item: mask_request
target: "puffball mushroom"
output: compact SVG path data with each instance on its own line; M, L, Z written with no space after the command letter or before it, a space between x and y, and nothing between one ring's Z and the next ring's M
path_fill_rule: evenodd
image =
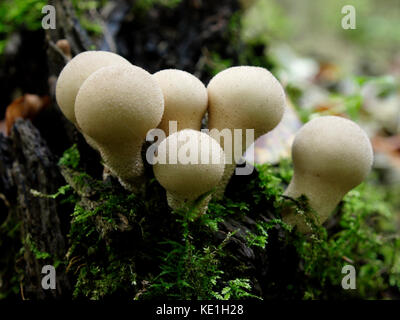
M163 140L158 147L157 152L158 163L153 166L154 175L161 185L166 189L168 204L173 209L183 208L187 203L195 200L204 194L212 190L219 182L222 177L224 170L224 156L223 151L218 142L205 133L190 129L186 129L175 133ZM210 197L206 197L200 205L199 210L203 214L206 210ZM163 163L160 162L164 159Z
M75 108L76 119L82 131L88 136L95 141L105 164L120 180L126 188L135 191L138 180L143 175L143 165L141 155L141 148L148 131L157 127L161 120L164 108L164 102L161 89L151 74L141 68L131 65L114 65L112 66L104 67L93 73L87 79L82 85L76 97Z
M121 64L121 65L130 66L130 62L124 58L114 53L103 51L86 51L75 56L62 70L58 78L56 88L56 99L59 106L66 118L76 125L77 123L75 115L75 103L76 97L80 88L86 79L93 73L103 67Z
M174 132L169 132L169 121L177 121L177 131L188 129L201 130L201 121L207 109L208 99L207 90L204 85L199 79L187 72L174 69L168 69L157 72L153 76L161 87L164 97L165 108L163 117L159 127L161 129L168 135Z
M296 135L292 147L292 153L294 169L294 175L287 189L284 194L292 198L296 198L302 195L307 197L311 208L317 213L321 224L325 221L346 193L361 183L370 171L373 163L373 153L371 144L367 135L357 124L350 120L335 116L324 116L312 120L303 126ZM297 226L299 231L305 233L311 231L302 216L297 215L292 211L283 216L285 222Z
M94 72L103 67L114 65L122 65L131 66L130 62L117 54L105 51L87 51L76 55L73 59L68 62L59 75L56 86L56 99L59 106L65 117L73 123L80 130L76 120L75 111L75 102L78 91L86 79ZM91 138L84 134L83 134L86 140L91 147L97 150L99 148Z
M207 88L209 100L209 123L210 135L219 141L219 134L214 129L222 130L227 129L231 131L233 144L229 150L226 149L225 142L223 147L226 155L226 165L225 172L216 195L218 198L222 195L227 184L236 167L236 159L240 158L246 150L246 139L244 135L246 129L254 129L254 140L272 130L281 121L284 111L286 103L284 90L276 78L267 70L261 67L243 66L229 68L217 74L210 82ZM234 139L233 129L242 129L242 139Z

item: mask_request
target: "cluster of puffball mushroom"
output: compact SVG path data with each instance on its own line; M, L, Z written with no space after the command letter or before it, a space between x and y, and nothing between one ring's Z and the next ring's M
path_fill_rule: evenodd
M269 71L261 67L242 66L229 68L217 74L206 87L198 78L184 71L169 69L152 74L114 53L99 51L88 51L77 55L65 66L58 78L56 89L57 102L65 117L70 120L83 135L90 146L99 152L107 169L116 176L125 188L138 193L144 180L144 166L142 158L142 147L149 132L157 128L165 131L165 139L159 142L156 153L157 157L167 159L164 163L158 162L153 165L154 176L165 190L169 206L173 209L181 208L201 198L199 210L205 212L211 196L221 197L242 153L235 150L246 150L246 138L237 139L232 131L253 129L255 139L274 129L281 121L286 105L285 94L281 85ZM352 121L334 116L328 116L315 119L306 124L296 135L292 150L294 166L294 176L285 193L286 196L296 198L304 194L309 200L309 204L319 215L319 223L323 223L345 194L364 180L372 165L373 156L370 141L362 129ZM303 232L309 231L304 219L293 212L287 212L283 218ZM196 150L195 161L182 163L173 154L187 153L188 144ZM222 144L218 135L223 130L231 131L231 148L226 148L226 141ZM200 131L203 118L208 111L208 132ZM170 132L171 121L176 121L176 131Z

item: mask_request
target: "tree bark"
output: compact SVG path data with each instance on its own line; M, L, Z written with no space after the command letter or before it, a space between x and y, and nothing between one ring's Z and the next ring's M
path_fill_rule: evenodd
M65 213L55 199L35 196L34 190L46 195L55 193L65 182L62 177L56 164L56 160L41 137L39 131L28 121L18 120L15 124L10 138L1 137L0 142L0 168L3 192L6 196L10 205L15 210L10 210L9 214L15 214L20 224L21 239L24 245L24 251L23 258L24 262L23 271L24 277L23 281L24 285L21 290L22 298L32 298L61 297L70 291L71 286L62 269L57 270L57 283L56 290L43 290L41 283L43 266L48 264L52 265L57 261L64 260L66 247L65 238L60 226L60 215ZM42 258L38 258L40 254L44 254Z

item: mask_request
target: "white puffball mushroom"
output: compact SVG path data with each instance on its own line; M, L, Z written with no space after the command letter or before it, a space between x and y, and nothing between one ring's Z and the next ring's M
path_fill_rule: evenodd
M149 130L156 128L161 120L164 108L164 102L161 89L151 74L141 68L131 65L115 65L102 68L90 75L82 85L76 97L75 112L77 121L82 131L95 141L105 164L120 180L125 187L135 191L135 186L143 173L143 164L141 156L142 145Z
M75 103L76 97L80 88L86 79L93 73L103 67L120 64L128 66L131 65L126 59L114 53L103 51L86 51L75 56L62 70L58 78L56 86L56 99L59 106L66 118L76 125L77 124L75 114Z
M357 124L350 120L335 116L326 116L312 119L300 129L295 138L292 147L292 153L294 169L294 175L287 189L284 194L292 198L297 198L303 194L307 197L311 208L318 214L319 223L322 224L329 216L345 194L358 185L365 179L371 169L373 161L373 150L368 136ZM292 225L296 225L300 232L306 233L311 231L303 216L298 215L293 212L288 212L283 214L284 221Z
M160 161L153 166L154 175L158 181L167 191L167 198L169 206L173 209L181 208L213 189L219 183L224 171L224 153L218 142L205 133L190 129L186 129L172 134L161 142L157 150L157 156ZM199 206L199 211L204 214L211 196L207 196ZM160 159L164 159L162 164Z
M254 140L270 131L278 125L282 118L286 103L285 94L283 88L277 79L266 68L248 66L230 67L229 68L217 74L210 82L207 88L209 100L209 122L210 135L221 143L219 136L213 129L221 130L226 129L230 130L232 135L232 148L227 149L224 142L224 149L226 156L226 164L225 173L216 196L221 197L230 178L235 170L236 164L235 157L238 161L246 150L246 129L254 129ZM235 139L233 129L242 129L242 140Z
M204 117L208 104L208 99L207 90L202 82L197 78L191 74L185 71L174 69L168 69L157 72L153 76L159 84L163 92L165 108L163 117L159 127L161 129L165 132L167 136L174 132L169 132L169 121L177 121L177 131L188 129L200 130L202 118Z

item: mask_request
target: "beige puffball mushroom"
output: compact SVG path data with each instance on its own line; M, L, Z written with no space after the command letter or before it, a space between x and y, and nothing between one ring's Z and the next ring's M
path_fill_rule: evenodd
M302 195L307 197L311 208L318 214L319 223L323 224L346 193L361 183L366 177L371 169L373 161L373 150L368 136L357 124L350 120L335 116L325 116L311 120L300 129L293 142L292 151L294 170L294 175L287 189L284 194L292 198L296 198ZM305 233L311 231L302 216L290 212L283 216L284 221L292 225L297 225L299 231Z
M164 98L165 106L164 114L161 122L159 128L163 130L167 136L173 132L169 133L169 121L177 121L177 131L188 129L201 130L201 121L207 109L208 99L207 90L204 85L199 79L187 72L174 69L168 69L157 72L153 76L159 84L162 90Z
M224 129L228 129L231 131L233 144L232 148L227 149L224 142L224 151L226 155L226 166L224 176L216 193L216 197L221 197L230 178L234 172L236 165L235 159L240 158L246 150L246 129L254 129L254 140L270 131L278 125L282 118L286 103L285 94L281 85L275 77L267 70L261 67L243 66L229 68L217 74L210 82L207 88L209 99L209 123L210 135L221 143L218 132L211 129L218 129L219 132ZM241 141L234 139L233 129L242 129L242 137Z
M166 189L168 204L173 209L183 208L187 203L195 200L204 194L210 191L219 183L224 171L224 156L223 151L218 142L205 133L190 129L186 129L175 133L163 140L158 147L157 152L158 159L164 159L163 163L160 161L153 166L153 170L156 178L162 186ZM202 214L206 211L210 196L200 204L199 210Z
M66 118L76 125L77 124L75 114L75 103L76 97L81 86L88 77L94 72L103 67L119 64L128 66L131 65L126 59L114 53L103 51L86 51L75 56L62 70L58 78L56 88L56 99L59 106Z
M76 55L73 59L68 62L59 75L56 86L56 97L57 103L65 116L70 121L80 130L76 120L75 111L75 102L77 94L81 86L88 77L94 72L105 66L117 65L119 64L128 66L131 65L126 59L114 53L103 51L87 51ZM98 150L98 146L96 145L95 141L83 133L84 136L88 144L93 148Z
M148 131L157 127L161 120L164 108L163 96L160 88L154 78L146 71L141 68L130 65L116 65L102 68L92 74L82 85L76 98L75 111L77 122L84 133L94 140L106 165L120 180L125 187L133 191L138 191L135 187L143 173L143 165L141 155L141 149Z

